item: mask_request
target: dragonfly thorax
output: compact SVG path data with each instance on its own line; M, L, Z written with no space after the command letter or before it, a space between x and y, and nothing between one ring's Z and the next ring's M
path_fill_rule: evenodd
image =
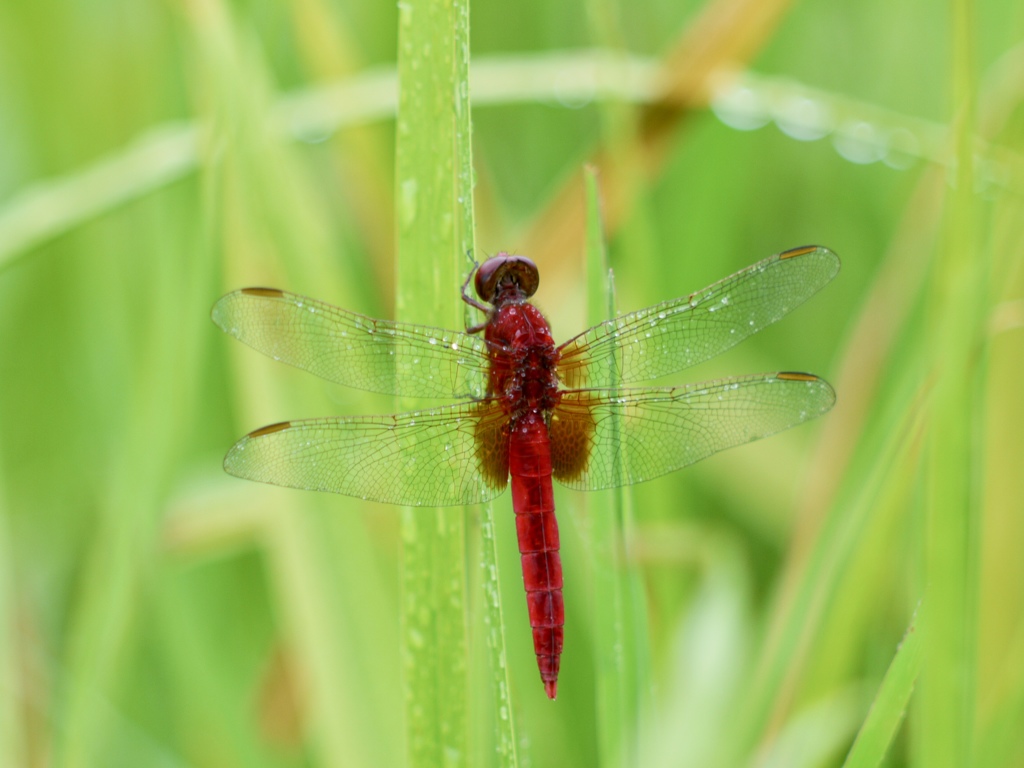
M509 414L531 409L548 410L557 403L558 382L556 372L558 354L546 320L538 309L529 303L498 306L488 324L485 334L491 354L491 392L503 399L503 409Z

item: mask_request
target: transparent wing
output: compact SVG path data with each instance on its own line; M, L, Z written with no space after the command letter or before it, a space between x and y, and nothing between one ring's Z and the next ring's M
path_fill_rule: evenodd
M387 416L322 418L281 423L258 429L237 442L226 455L223 466L228 473L244 479L301 489L333 492L379 502L415 506L439 506L481 503L500 494L507 482L507 419L493 400ZM501 434L506 435L503 449L500 445Z
M645 481L694 463L717 452L779 432L827 412L836 400L831 385L814 375L801 373L775 373L669 388L647 388L566 392L552 414L550 430L554 476L565 485L580 490L597 490Z
M607 321L591 328L561 346L558 375L567 389L603 388L618 382L644 381L678 371L710 359L779 319L805 301L831 280L839 270L839 259L833 252L823 247L807 246L772 256L690 296L669 301Z
M313 299L275 289L247 288L224 295L213 307L212 319L224 331L260 352L334 382L361 389L388 394L428 397L480 398L484 395L489 366L484 339L461 332L374 319L338 308Z

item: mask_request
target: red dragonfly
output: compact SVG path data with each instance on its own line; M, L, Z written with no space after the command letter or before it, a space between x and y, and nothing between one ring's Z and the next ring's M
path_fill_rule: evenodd
M408 506L470 505L501 495L511 477L512 499L536 657L547 696L555 699L563 637L564 612L558 530L554 512L552 478L575 490L599 490L650 480L721 451L789 428L829 411L836 396L827 382L809 373L779 372L673 387L620 388L619 383L655 379L709 359L783 317L828 283L839 271L839 257L824 247L807 246L776 254L698 292L603 322L556 347L546 319L528 300L540 284L537 267L528 258L500 253L475 269L476 300L462 287L462 299L487 315L483 323L464 332L374 319L275 288L246 288L227 294L214 305L212 319L227 333L263 353L337 383L390 395L463 399L461 403L396 415L336 417L283 422L260 428L237 441L224 458L226 472L245 479Z

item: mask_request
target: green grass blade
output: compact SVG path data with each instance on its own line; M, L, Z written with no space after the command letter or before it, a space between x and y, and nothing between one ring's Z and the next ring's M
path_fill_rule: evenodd
M515 718L510 696L510 684L505 643L505 627L499 581L498 556L492 503L483 506L481 516L482 551L482 585L485 597L484 614L489 669L493 679L495 726L494 742L498 759L496 764L502 768L516 768L519 764Z
M505 624L501 596L498 551L495 533L494 505L490 503L481 506L481 585L484 593L483 618L485 626L488 666L494 699L494 744L499 768L517 768L519 764L515 717L510 695L510 682L505 643ZM458 0L454 5L454 61L457 92L455 97L456 197L454 203L461 220L457 245L458 263L468 270L476 253L473 196L475 181L472 158L472 123L469 60L469 0ZM462 304L464 326L476 323L479 319L468 305Z
M466 64L468 53L468 2L435 2L416 0L399 6L399 105L396 147L396 198L398 245L396 312L400 320L452 327L461 323L462 311L456 293L467 250L472 249L470 126ZM402 630L407 748L410 766L465 765L470 753L467 704L468 662L464 514L457 509L405 510L402 514Z
M916 627L916 622L912 622L899 646L872 704L871 708L844 763L845 768L872 768L881 764L904 717L917 679L921 664L921 637Z

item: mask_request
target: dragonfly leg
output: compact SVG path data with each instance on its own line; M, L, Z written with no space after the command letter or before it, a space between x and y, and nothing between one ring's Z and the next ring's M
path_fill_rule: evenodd
M492 308L476 299L467 292L467 288L479 265L474 259L474 269L469 272L461 288L461 297L464 302L473 307L486 314L486 318L482 323L471 326L467 326L467 332L471 334L477 333L485 329L490 321L492 312Z

